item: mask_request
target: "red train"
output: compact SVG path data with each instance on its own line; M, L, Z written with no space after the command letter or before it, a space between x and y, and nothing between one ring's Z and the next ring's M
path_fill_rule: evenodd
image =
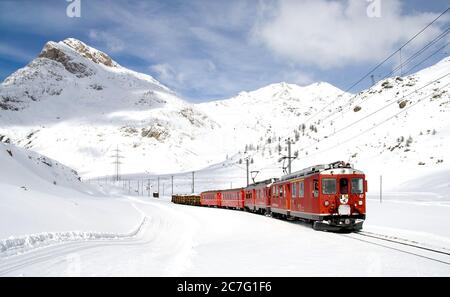
M200 196L200 205L205 206L238 209L264 214L270 214L275 217L294 219L299 219L313 223L314 230L361 230L366 216L366 201L367 183L364 173L353 168L350 164L341 161L329 164L313 166L285 176L280 179L271 179L256 183L243 188L202 192Z

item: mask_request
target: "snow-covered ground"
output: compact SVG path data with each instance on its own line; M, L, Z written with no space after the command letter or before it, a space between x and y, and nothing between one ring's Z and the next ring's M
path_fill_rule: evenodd
M450 276L449 256L439 255L432 260L413 248L401 247L364 241L350 235L313 231L310 226L295 222L284 221L240 211L177 205L170 203L167 198L160 199L137 197L127 197L129 203L134 205L149 219L134 236L119 238L67 241L45 247L29 250L23 254L0 259L0 275L19 276L38 276L42 275L59 276L69 275L102 276L106 275L131 276L139 275L160 276L219 276L345 276ZM450 248L448 232L425 224L408 225L406 221L413 222L419 214L425 219L430 217L436 208L403 204L409 213L393 210L391 201L380 205L375 201L368 201L369 218L365 229L372 232L387 231L402 238L413 239L420 238L431 247ZM450 207L441 207L439 212L433 214L448 225L450 214ZM133 220L120 219L123 228L133 229L138 216Z
M51 159L30 151L18 148L9 144L0 143L0 238L5 239L18 236L19 241L30 234L45 233L40 237L47 238L62 232L72 231L118 233L125 233L129 231L129 226L123 225L121 219L128 221L133 226L138 225L143 219L135 207L112 190L108 191L82 183L75 171ZM6 248L3 241L0 245L0 250ZM82 237L84 234L73 234L74 237ZM70 237L70 235L59 234L64 237Z
M130 193L126 182L106 183L93 181L89 184L80 182L75 172L53 160L9 144L0 144L0 161L3 166L0 178L0 275L5 276L206 276L301 276L305 275L330 276L362 276L450 276L450 256L432 253L407 246L358 237L353 234L340 234L314 231L310 226L302 223L285 221L240 211L178 205L172 204L167 194L159 199L136 193L138 183L130 183ZM371 234L380 234L446 252L450 251L450 209L450 202L437 195L422 200L423 193L411 192L405 198L396 193L386 193L381 204L374 196L368 200L368 218L363 229ZM214 181L221 180L220 175L213 176L210 170L209 175L201 176L199 187L213 187ZM189 182L178 177L186 192Z

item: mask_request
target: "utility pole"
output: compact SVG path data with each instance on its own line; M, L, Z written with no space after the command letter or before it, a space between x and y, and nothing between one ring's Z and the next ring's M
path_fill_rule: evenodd
M150 179L147 180L148 184L147 187L148 193L148 197L150 197Z
M110 157L114 158L114 161L112 162L115 166L115 172L114 177L115 175L115 181L119 181L120 179L120 175L119 177L120 171L120 165L123 163L119 160L123 158L120 154L121 151L118 149L118 145L117 148L113 151L116 153L112 156Z
M157 182L158 194L159 196L160 188L160 178L158 175Z
M249 186L249 157L247 157L246 160L246 178L247 186Z
M193 170L192 175L192 195L195 191L195 173Z
M172 174L171 179L171 194L173 197L174 191L174 177Z
M292 170L291 169L292 160L296 158L291 156L291 140L289 137L286 141L288 150L288 156L283 156L277 161L279 162L283 161L283 170L284 174L291 174ZM285 163L286 158L288 160L288 164L286 168ZM287 172L286 170L287 168Z
M287 141L288 147L288 174L291 174L291 159L292 161L291 152L291 141L289 137Z
M382 175L380 175L380 205L382 202Z

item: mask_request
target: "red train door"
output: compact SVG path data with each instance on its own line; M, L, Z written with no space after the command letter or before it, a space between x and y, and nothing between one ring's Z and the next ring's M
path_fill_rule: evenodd
M291 183L287 183L286 185L285 183L285 204L286 210L290 211L291 209L291 204L292 194Z
M216 200L217 198L216 205L219 207L223 206L222 205L222 196L220 192L217 193L217 197Z
M298 182L296 181L292 183L291 184L291 209L289 210L296 211L298 210L298 198L297 200L298 192Z

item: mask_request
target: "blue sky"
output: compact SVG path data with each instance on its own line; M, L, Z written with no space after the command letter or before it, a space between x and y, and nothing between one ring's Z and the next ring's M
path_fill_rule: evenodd
M318 81L326 81L344 90L448 7L448 1L354 0L341 1L321 0L236 0L220 1L209 0L119 1L81 0L81 18L70 18L66 16L67 0L49 0L45 1L27 0L16 1L2 0L0 4L0 81L35 57L48 40L58 41L72 36L107 53L123 66L152 75L190 101L197 102L231 97L243 90L250 91L269 84L283 81L304 85ZM403 58L407 57L448 28L450 16L450 11L402 52ZM401 59L396 56L374 75L378 78L389 72ZM450 54L446 48L422 65L426 67ZM418 62L450 39L447 36L412 63ZM367 79L351 91L365 88L371 81ZM373 14L370 18L367 11L370 7Z

